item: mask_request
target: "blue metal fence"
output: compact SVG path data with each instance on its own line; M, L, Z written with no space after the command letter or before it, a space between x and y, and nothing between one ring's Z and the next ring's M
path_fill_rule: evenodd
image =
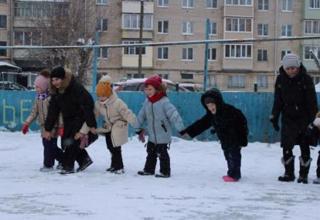
M273 131L272 127L268 119L270 114L273 102L273 94L271 93L234 92L224 92L223 96L226 102L236 106L243 111L248 120L248 124L250 132L249 137L250 141L271 142L279 141L279 134ZM35 92L24 92L0 91L0 99L1 103L0 114L0 127L4 127L13 131L18 131L21 127L24 121L30 112L35 96ZM190 124L195 120L199 118L204 114L204 110L200 102L201 93L170 93L169 97L172 103L176 106L182 117L186 125ZM144 94L141 92L122 92L118 94L127 104L134 113L138 113L145 98ZM205 140L209 140L213 138L209 131L199 136L199 139ZM38 125L35 122L31 127L32 131L38 129ZM132 134L132 129L130 129L130 133Z

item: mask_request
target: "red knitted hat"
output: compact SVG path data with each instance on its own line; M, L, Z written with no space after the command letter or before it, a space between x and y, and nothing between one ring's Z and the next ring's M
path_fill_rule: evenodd
M156 75L152 76L148 78L147 79L144 84L145 84L145 86L151 85L152 86L157 89L160 88L161 84L162 84L162 80L160 76Z

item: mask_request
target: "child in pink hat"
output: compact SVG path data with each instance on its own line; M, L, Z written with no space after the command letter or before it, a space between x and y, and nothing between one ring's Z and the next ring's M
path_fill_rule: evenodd
M37 118L40 126L43 146L44 146L44 157L43 166L39 171L45 172L53 170L55 160L62 162L62 151L57 145L57 133L62 131L62 125L58 130L58 126L52 134L52 138L49 140L43 138L44 126L45 120L48 112L48 108L50 99L49 90L48 92L50 80L49 76L50 72L47 70L42 70L35 80L34 83L36 91L36 98L30 114L24 123L22 127L22 133L25 134L28 132L30 124Z

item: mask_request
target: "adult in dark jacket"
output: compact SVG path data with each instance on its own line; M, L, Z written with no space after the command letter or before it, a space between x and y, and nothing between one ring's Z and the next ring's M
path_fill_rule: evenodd
M77 171L83 170L91 164L92 162L88 154L85 149L80 149L80 138L78 140L79 132L85 121L87 125L93 132L97 125L94 114L94 102L91 96L83 86L77 82L69 70L65 69L62 67L57 67L52 70L50 77L51 77L52 95L49 106L48 115L45 122L46 138L50 138L49 132L52 130L58 118L60 113L62 114L64 126L64 133L62 137L62 146L64 150L63 169L62 174L73 173L74 171L74 163L76 159L79 163L79 167Z
M224 152L224 155L228 165L228 170L227 175L222 178L228 182L238 181L241 177L241 147L247 146L248 141L247 139L248 131L246 118L240 110L224 102L223 98L219 90L213 89L204 93L201 98L201 102L207 113L200 119L195 122L180 133L182 135L188 134L189 136L194 137L198 135L211 127L213 127L212 133L216 133L221 143L222 148Z
M279 71L280 73L277 77L275 86L274 101L272 112L270 119L276 131L280 130L278 123L280 115L281 113L281 146L283 149L283 156L282 161L284 165L285 169L284 175L279 177L278 180L287 182L295 180L294 169L294 156L292 152L294 145L300 145L301 152L300 163L300 169L298 181L300 183L308 183L308 175L311 161L310 154L309 142L305 135L308 126L313 120L317 112L317 102L314 84L311 77L307 73L306 69L300 61L298 56L294 54L287 54L282 61L282 65Z

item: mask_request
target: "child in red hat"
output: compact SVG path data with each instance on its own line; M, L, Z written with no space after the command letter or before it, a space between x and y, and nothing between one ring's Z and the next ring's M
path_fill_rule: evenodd
M175 126L178 131L181 131L184 127L183 122L176 108L170 102L166 94L166 88L160 76L156 75L148 78L145 82L145 93L147 97L138 115L138 127L141 128L137 131L140 141L144 142L144 130L142 127L145 121L147 125L146 129L148 133L147 152L148 153L144 169L138 172L139 175L154 175L157 161L157 157L159 157L160 163L160 173L155 176L167 178L171 176L170 159L168 149L171 142L172 132L172 126Z

